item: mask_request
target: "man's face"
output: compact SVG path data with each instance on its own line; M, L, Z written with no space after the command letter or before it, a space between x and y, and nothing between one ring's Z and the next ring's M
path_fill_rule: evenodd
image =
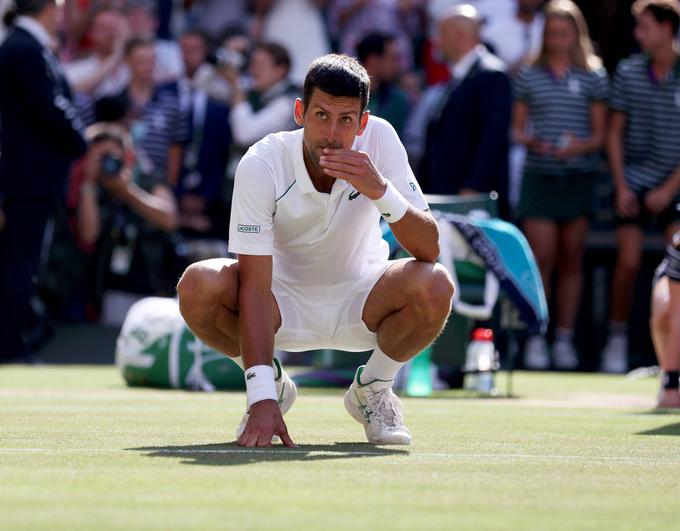
M381 77L383 81L392 83L398 79L401 73L401 56L396 39L386 42L384 53L381 59Z
M249 72L253 81L253 88L257 91L264 92L271 88L284 78L287 70L283 67L275 65L273 58L268 52L262 49L255 49L250 57Z
M200 36L188 34L182 37L180 41L180 45L183 62L188 73L193 74L196 70L205 60L207 52L206 46L204 41Z
M453 18L441 22L439 29L438 43L446 59L455 63L463 57L465 53L463 50L464 46L465 34L460 20Z
M127 12L127 18L130 29L133 36L147 38L154 38L158 23L158 22L152 12L143 7L136 6L130 8Z
M295 105L295 122L304 127L303 140L304 148L316 171L320 173L323 172L318 162L324 148L351 148L356 137L362 134L367 124L369 112L361 113L361 103L359 98L333 96L317 88L313 91L306 107L299 98Z
M133 79L148 84L153 83L153 74L155 66L155 51L153 47L144 45L146 46L139 46L133 49L128 56L127 63Z
M637 18L634 34L636 39L644 51L648 53L653 53L668 42L672 37L670 28L668 24L660 24L648 11L643 11Z
M95 50L102 55L106 56L112 53L117 39L122 29L122 17L111 11L103 11L96 16L94 20L90 31L90 35L93 41Z

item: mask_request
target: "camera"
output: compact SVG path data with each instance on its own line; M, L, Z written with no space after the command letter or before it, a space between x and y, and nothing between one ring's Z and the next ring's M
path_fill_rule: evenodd
M244 67L246 60L244 56L238 51L222 47L216 49L214 53L208 55L207 62L218 68L231 68L239 71Z
M103 177L110 178L117 178L119 175L123 167L123 160L120 158L110 153L106 153L101 157L100 164L100 171Z

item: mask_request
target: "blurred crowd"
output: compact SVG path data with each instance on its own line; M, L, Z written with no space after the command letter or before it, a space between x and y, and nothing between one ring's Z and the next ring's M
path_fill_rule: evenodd
M7 13L0 37L0 105L0 359L26 355L45 333L40 327L46 313L61 319L120 323L131 303L146 295L174 295L174 282L188 262L225 254L234 170L248 147L270 133L295 128L292 110L311 60L330 51L356 55L371 76L370 112L391 122L406 147L410 163L425 193L465 195L496 192L501 215L519 224L533 249L555 314L552 346L541 336L527 338L523 365L535 369L576 369L580 359L572 341L583 285L583 257L594 204L594 186L604 176L613 184L618 256L613 277L609 339L602 355L602 370L621 373L628 369L628 317L646 235L656 226L669 242L680 221L676 206L680 189L680 66L677 41L680 8L677 0L465 0L33 0L0 0L0 12ZM49 66L47 76L32 59L34 50Z

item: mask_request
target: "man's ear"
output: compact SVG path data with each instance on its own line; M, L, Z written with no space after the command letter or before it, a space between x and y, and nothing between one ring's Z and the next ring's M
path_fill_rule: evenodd
M304 105L301 99L297 98L295 102L294 109L294 117L295 123L299 126L303 126Z
M368 122L370 114L371 113L367 110L361 115L359 128L357 132L357 136L361 136L364 132Z

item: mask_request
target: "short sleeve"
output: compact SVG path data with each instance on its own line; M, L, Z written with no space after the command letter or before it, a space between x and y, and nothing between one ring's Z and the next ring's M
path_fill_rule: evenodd
M276 190L273 171L262 159L255 155L246 154L239 163L236 171L231 210L231 217L229 229L229 251L233 253L255 255L273 255L273 221L276 205Z
M625 61L621 61L617 68L613 79L610 103L611 110L626 112L630 109L629 108L627 85L627 79L626 72L627 70Z
M412 207L425 211L429 208L421 189L409 164L407 153L395 130L387 121L381 120L376 122L373 127L379 127L379 135L377 145L379 156L374 162L383 177L390 180Z
M530 71L528 67L522 67L513 80L513 96L515 100L530 104L531 97L531 93L529 77Z
M608 101L610 96L609 80L605 69L603 68L592 73L593 77L591 85L590 101Z

